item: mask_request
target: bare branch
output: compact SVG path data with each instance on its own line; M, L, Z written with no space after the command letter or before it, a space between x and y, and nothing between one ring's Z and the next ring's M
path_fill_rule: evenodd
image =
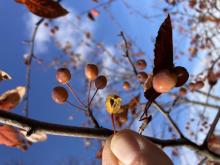
M171 117L170 118L169 112L166 112L155 100L152 104L163 114L171 125L175 130L180 137L184 137L184 136L180 130Z
M123 32L121 32L120 35L122 38L124 42L125 46L125 55L128 59L128 60L131 65L133 69L133 71L135 74L136 76L138 73L136 69L134 64L133 63L129 54L129 45Z
M104 128L91 128L79 127L62 125L49 123L27 118L19 115L1 110L0 111L0 123L6 124L9 125L28 131L31 129L35 131L39 130L51 135L67 136L72 137L92 138L101 139L105 139L114 133L112 132L114 131ZM153 138L154 137L143 136L156 144L160 145L162 147L185 146L190 148L193 150L197 151L202 155L207 157L210 159L220 162L220 156L217 154L211 151L206 147L200 146L186 138L174 139L168 139L168 140Z

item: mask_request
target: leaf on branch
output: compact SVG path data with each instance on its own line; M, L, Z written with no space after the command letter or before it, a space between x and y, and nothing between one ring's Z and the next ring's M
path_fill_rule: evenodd
M29 136L27 136L27 132L23 130L20 130L20 133L23 135L26 140L32 143L42 142L47 140L47 134L41 131L37 131L33 133Z
M59 4L59 3L52 0L14 0L17 2L25 5L29 10L29 11L38 16L45 18L52 19L67 15L68 13L68 11Z
M173 52L172 33L172 27L171 22L169 14L167 17L160 27L156 40L154 52L154 67L153 72L154 74L164 69L171 69L174 67L173 60Z
M4 80L11 80L12 79L10 75L2 70L0 70L0 82Z
M7 125L2 125L4 126L0 126L0 144L5 145L9 147L16 147L22 150L26 150L27 148L27 147L26 143L22 137L22 136L16 129L12 127Z
M172 28L170 16L168 15L167 17L160 27L156 40L154 52L154 62L153 75L154 75L160 71L166 69L170 70L174 68L173 59L173 52L172 33ZM151 102L157 98L160 94L155 91L153 87L151 87L147 89L144 94L147 99Z
M0 109L3 110L8 111L16 107L22 99L24 97L26 90L26 88L22 86L20 86L15 89L14 89L7 91L0 96Z

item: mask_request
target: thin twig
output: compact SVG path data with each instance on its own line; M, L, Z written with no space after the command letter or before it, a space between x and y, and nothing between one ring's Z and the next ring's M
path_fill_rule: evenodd
M184 136L178 127L173 120L169 114L169 112L166 112L155 100L152 104L163 114L171 125L175 130L180 137L184 137Z
M66 83L67 86L74 97L79 104L81 104L81 105L86 107L86 106L81 100L78 96L77 94L74 90L69 83Z
M207 134L205 139L204 140L203 145L207 145L208 143L208 141L210 137L213 133L219 120L220 116L220 109L219 109L216 115L214 120L211 125L211 126Z
M87 110L69 101L66 101L68 104L76 108L85 112Z
M32 60L34 56L34 51L35 41L37 33L38 30L40 25L43 23L44 19L45 18L41 18L35 25L35 26L32 36L30 43L31 43L30 51L27 58L28 58L26 70L26 95L24 101L25 99L25 105L24 112L26 117L28 117L29 113L29 95L31 79L30 76L31 78L31 68Z
M138 73L136 69L134 64L133 63L131 58L129 54L129 45L123 32L121 32L120 35L122 38L124 42L125 46L125 55L128 59L128 60L131 65L133 69L133 71L135 74L136 76Z

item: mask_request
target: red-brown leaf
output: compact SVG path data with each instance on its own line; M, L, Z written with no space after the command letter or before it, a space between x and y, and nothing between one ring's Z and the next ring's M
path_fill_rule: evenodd
M19 132L14 128L10 126L4 125L2 126L0 126L0 144L5 145L9 147L15 147L22 148L23 145L24 147L24 142L21 138L21 136Z
M44 18L53 19L59 17L64 16L69 13L68 12L68 11L62 7L59 3L52 0L16 0L16 2L23 4L29 9L29 11L36 15Z
M155 58L154 59L154 67L153 72L154 74L164 69L171 69L174 67L173 60L173 53L172 34L172 27L171 22L169 14L161 26L158 32L158 36L157 36L155 45L154 54Z

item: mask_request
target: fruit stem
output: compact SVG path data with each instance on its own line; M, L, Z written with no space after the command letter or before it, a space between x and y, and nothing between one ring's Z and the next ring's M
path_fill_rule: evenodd
M86 109L83 108L69 101L66 101L68 104L76 108L85 112L86 112Z
M86 106L80 99L77 94L68 82L66 84L70 91L73 95L74 97L78 102L79 103L84 106L86 107Z
M91 99L88 104L88 106L89 108L94 98L98 91L98 88L97 88Z

